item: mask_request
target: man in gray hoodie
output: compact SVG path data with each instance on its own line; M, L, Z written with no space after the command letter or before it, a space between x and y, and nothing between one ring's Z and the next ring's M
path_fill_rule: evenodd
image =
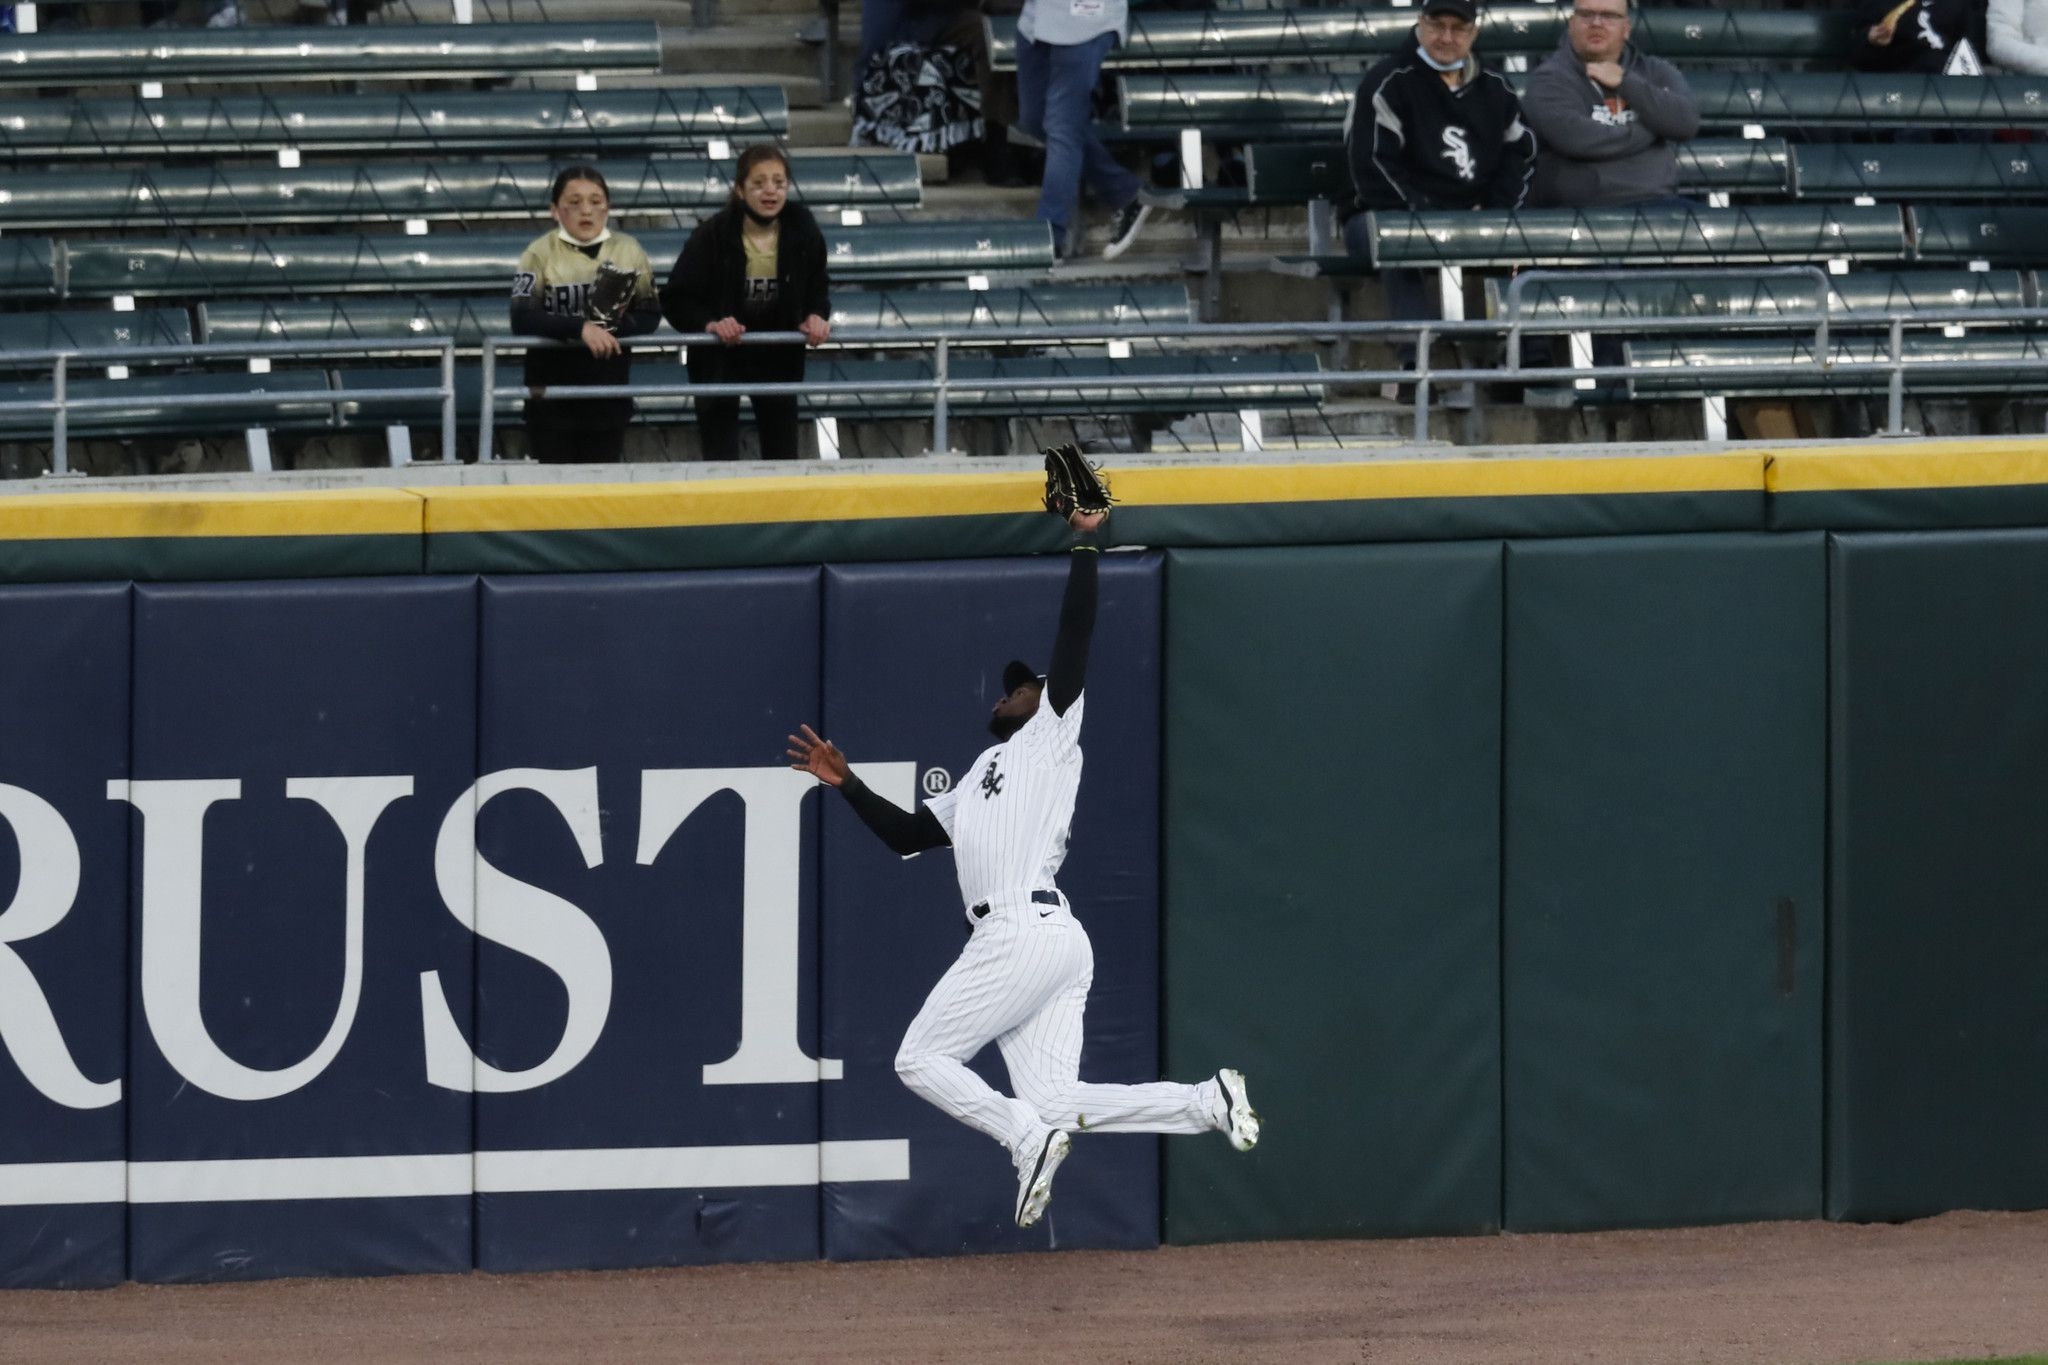
M1700 122L1698 106L1681 73L1669 63L1630 47L1630 0L1575 0L1565 36L1557 51L1530 75L1522 100L1523 117L1536 135L1539 151L1529 205L1575 207L1639 205L1677 197L1675 144L1696 136Z

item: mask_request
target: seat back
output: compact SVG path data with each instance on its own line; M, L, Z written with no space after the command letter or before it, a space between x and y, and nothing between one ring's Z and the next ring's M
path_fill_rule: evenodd
M1465 266L1506 268L1537 265L1794 263L1837 259L1900 261L1908 253L1902 210L1888 206L1766 205L1731 209L1573 209L1370 214L1369 231L1375 266Z
M1795 182L1802 198L1843 198L1858 196L1899 199L1905 198L2028 200L2048 199L2048 160L2038 155L2030 144L1803 143L1794 150Z

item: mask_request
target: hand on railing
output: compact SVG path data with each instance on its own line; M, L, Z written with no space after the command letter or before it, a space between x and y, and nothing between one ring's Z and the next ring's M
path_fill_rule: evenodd
M584 322L581 332L581 339L593 357L601 359L618 356L621 352L621 346L617 338L604 326L595 322Z
M714 335L725 345L736 345L747 329L736 318L729 316L710 323L705 330Z
M805 318L799 325L799 329L805 337L808 345L815 347L821 345L830 338L830 323L825 319L814 314Z

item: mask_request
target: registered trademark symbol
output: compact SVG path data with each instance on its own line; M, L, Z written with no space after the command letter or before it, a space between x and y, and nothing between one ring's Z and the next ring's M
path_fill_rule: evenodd
M950 789L953 782L947 770L937 767L926 769L921 780L922 789L927 796L941 795Z

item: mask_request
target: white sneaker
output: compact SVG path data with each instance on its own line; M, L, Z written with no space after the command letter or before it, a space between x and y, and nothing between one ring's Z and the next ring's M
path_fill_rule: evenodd
M1028 1167L1020 1169L1016 1221L1018 1227L1031 1227L1041 1218L1049 1202L1054 1175L1071 1150L1071 1141L1064 1132L1056 1129L1050 1132L1042 1143L1036 1158Z
M1261 1130L1260 1120L1249 1104L1243 1073L1226 1067L1217 1073L1216 1080L1225 1104L1225 1131L1232 1146L1240 1152L1251 1150L1258 1142Z

